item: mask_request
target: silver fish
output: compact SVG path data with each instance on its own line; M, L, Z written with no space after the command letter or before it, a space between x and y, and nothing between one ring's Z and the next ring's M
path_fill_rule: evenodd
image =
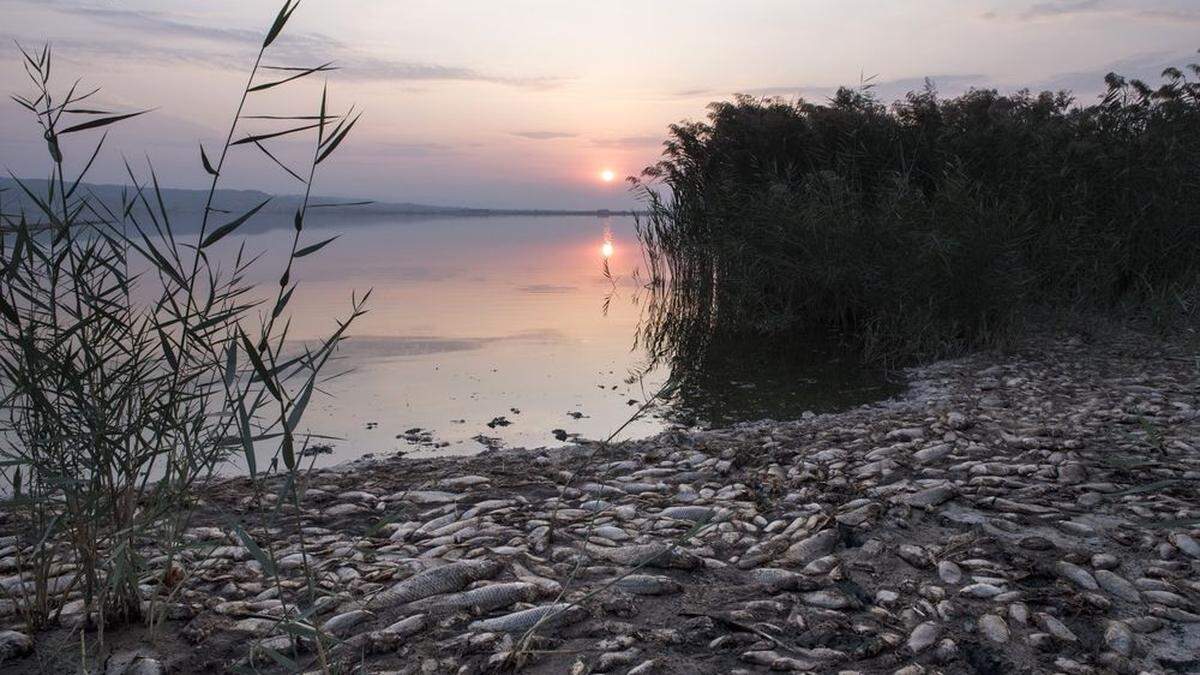
M682 590L682 586L677 582L667 576L632 574L616 580L614 587L631 594L640 595L664 595L677 593Z
M697 556L672 545L660 543L649 544L608 548L593 546L585 546L586 551L592 556L616 563L629 566L643 565L647 567L690 569L703 567L703 561Z
M473 632L517 632L527 630L540 623L540 627L549 629L578 622L588 614L583 608L567 603L558 603L536 607L489 619L472 622L468 627Z
M423 612L433 615L443 615L461 611L468 611L478 616L520 602L531 602L539 596L539 588L532 583L518 582L494 584L468 591L425 598L407 605L405 611Z
M474 581L494 577L500 570L500 564L493 561L479 560L464 560L420 572L371 597L364 605L369 609L379 609L414 602L434 595L459 591Z

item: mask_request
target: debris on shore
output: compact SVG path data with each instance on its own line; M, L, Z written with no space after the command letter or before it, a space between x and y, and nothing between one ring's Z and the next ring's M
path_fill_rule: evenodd
M210 492L211 512L236 513L250 532L269 534L283 593L236 535L215 517L190 529L183 587L170 597L175 648L155 654L165 671L191 672L253 666L261 672L285 672L273 653L318 671L313 639L278 620L291 605L334 641L322 657L383 673L483 673L509 666L545 673L729 673L766 671L876 673L1185 673L1200 670L1200 373L1188 352L1149 340L1118 337L1100 344L1045 338L1007 355L983 354L911 370L909 392L892 401L789 422L766 421L713 431L676 431L610 446L586 443L548 450L495 450L474 457L438 459L380 458L312 472L293 526L265 531L255 525L260 509L247 478L225 480ZM30 673L42 642L11 631L0 633L0 659ZM1 553L5 588L20 583L12 546ZM320 599L310 601L306 568L319 588Z

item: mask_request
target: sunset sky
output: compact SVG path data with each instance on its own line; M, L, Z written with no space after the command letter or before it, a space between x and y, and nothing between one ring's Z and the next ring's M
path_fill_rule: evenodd
M340 108L354 103L366 113L348 146L319 178L319 193L386 200L469 206L577 208L624 207L632 203L622 182L601 180L603 170L628 176L654 160L669 123L703 116L706 103L738 93L821 99L838 86L873 76L883 97L894 98L931 76L943 93L955 94L970 86L1073 89L1082 100L1094 96L1105 72L1112 70L1154 79L1164 66L1188 63L1200 45L1200 3L1195 0L723 0L502 0L305 0L266 62L308 66L334 60L342 69L329 77L332 99ZM122 109L158 108L112 135L108 153L92 179L119 182L121 153L141 167L149 154L166 185L198 188L204 180L196 142L214 145L222 135L262 35L278 8L277 0L0 0L0 87L5 94L30 92L13 40L32 47L53 43L58 84L65 88L77 77L104 88L97 103ZM0 165L22 176L43 176L47 154L26 113L6 98L0 106ZM248 151L236 159L228 185L296 193L298 183ZM313 78L302 86L251 101L253 113L315 114L322 80ZM287 158L301 150L284 143L278 149Z

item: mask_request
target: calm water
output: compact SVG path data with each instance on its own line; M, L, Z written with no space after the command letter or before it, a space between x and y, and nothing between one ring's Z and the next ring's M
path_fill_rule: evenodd
M346 316L352 292L374 288L367 315L361 318L330 372L351 371L323 385L328 395L313 401L306 419L310 432L338 437L331 453L319 456L318 464L332 464L372 453L401 451L418 455L471 454L488 446L560 446L563 433L603 439L620 426L667 377L661 368L633 378L646 368L646 356L632 347L639 315L633 271L642 263L631 217L362 218L330 219L305 231L308 242L340 232L341 238L315 256L301 260L296 275L302 281L292 304L294 338L317 338L332 329L334 317ZM819 367L782 368L776 363L751 361L701 377L671 406L657 406L654 414L629 425L621 438L654 434L670 423L721 423L765 417L784 418L878 398L890 392L878 376L823 358ZM271 252L284 250L291 232L281 229L248 236L247 250L268 252L256 267L264 274L279 267ZM604 242L611 242L610 279L603 274Z

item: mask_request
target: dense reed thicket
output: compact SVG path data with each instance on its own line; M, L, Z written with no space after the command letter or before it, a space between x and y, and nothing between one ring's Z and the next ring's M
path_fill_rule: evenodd
M672 125L663 158L636 182L650 209L639 225L650 268L652 292L644 338L657 355L695 361L711 343L750 335L783 337L833 329L875 361L892 363L990 345L1015 332L1033 309L1069 307L1108 315L1135 312L1164 317L1195 309L1200 242L1200 64L1165 70L1159 87L1109 74L1106 94L1094 105L1078 106L1069 94L972 90L956 98L941 99L931 86L888 107L865 89L842 89L825 104L742 97L710 105L707 121Z

